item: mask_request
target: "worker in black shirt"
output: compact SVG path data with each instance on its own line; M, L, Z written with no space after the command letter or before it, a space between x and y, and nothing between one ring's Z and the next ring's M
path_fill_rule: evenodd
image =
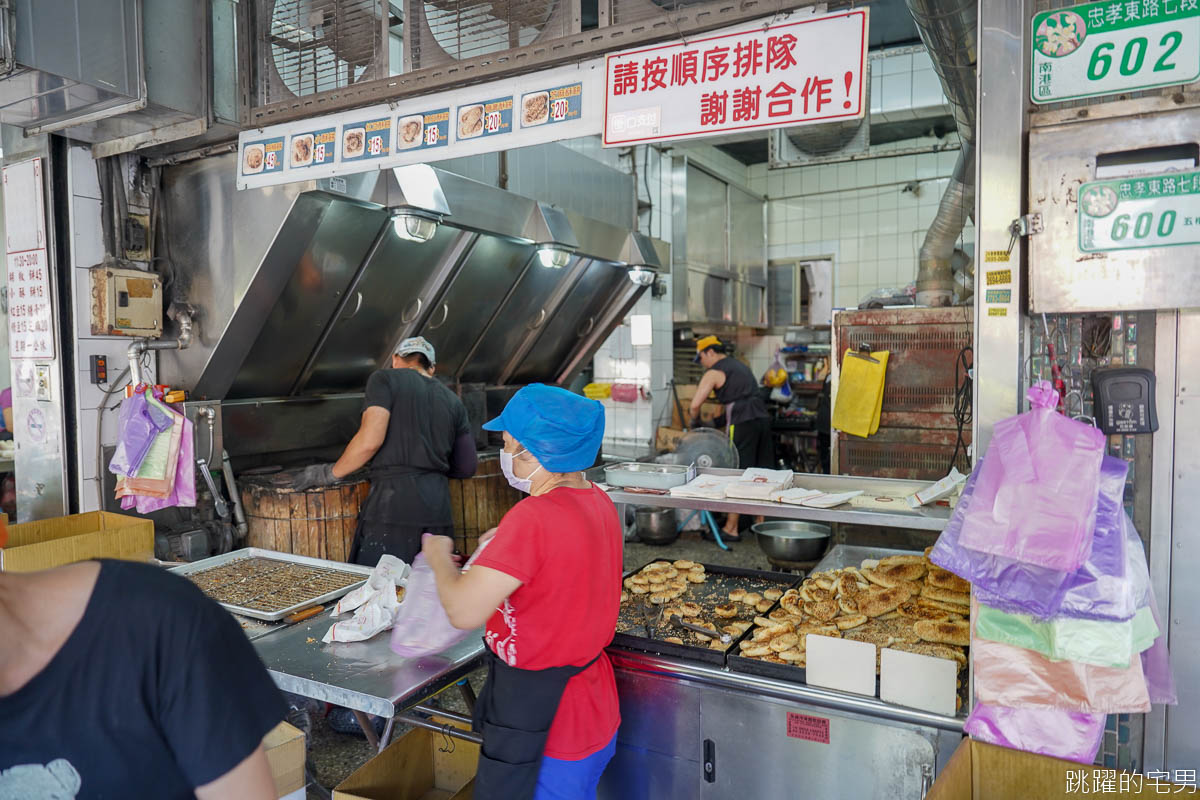
M712 392L724 407L727 429L739 456L739 467L743 469L758 467L771 469L775 468L768 410L759 390L759 384L749 367L727 355L727 346L716 336L711 335L697 340L695 361L706 368L691 404L690 413L693 428L698 424L700 408ZM731 512L727 517L721 534L725 538L736 542L740 537L738 533L739 515Z
M0 772L0 797L27 800L83 800L87 798L154 798L158 800L273 800L279 796L261 740L285 717L284 701L246 636L233 618L189 581L155 566L122 561L88 561L39 572L23 573L0 572Z
M370 464L371 491L360 513L349 561L374 566L383 554L390 554L410 563L420 551L422 533L453 536L448 478L468 478L476 472L477 455L465 407L455 394L433 378L436 363L434 348L423 336L403 340L392 357L392 368L377 371L367 380L361 426L336 463L315 465L304 470L291 485L296 491L330 484Z

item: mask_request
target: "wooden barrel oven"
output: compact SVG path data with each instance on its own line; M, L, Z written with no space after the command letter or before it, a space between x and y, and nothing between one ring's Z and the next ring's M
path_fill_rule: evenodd
M242 499L248 523L247 546L337 561L348 561L359 510L369 491L369 481L362 481L300 492L281 487L283 473L242 478ZM456 545L459 552L470 554L476 549L479 537L498 524L505 513L522 498L522 494L509 486L499 467L498 457L480 458L476 475L470 478L449 480L449 488Z
M257 482L245 480L241 493L248 524L247 545L294 554L337 561L348 561L360 507L367 497L370 483L365 480L298 492L273 485L270 481Z

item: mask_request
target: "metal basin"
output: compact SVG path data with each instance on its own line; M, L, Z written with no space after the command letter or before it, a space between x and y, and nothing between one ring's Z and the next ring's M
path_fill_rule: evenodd
M805 562L818 560L825 552L831 536L831 526L821 523L794 521L770 521L755 524L751 526L761 550L770 558L790 562Z
M677 539L679 534L677 529L675 508L638 507L636 511L636 526L639 538L643 543L659 545L669 544Z

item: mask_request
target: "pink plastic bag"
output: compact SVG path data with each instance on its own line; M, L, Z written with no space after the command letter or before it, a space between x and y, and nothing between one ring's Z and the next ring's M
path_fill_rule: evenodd
M134 509L143 515L169 507L194 507L196 503L193 423L184 416L181 442L172 492L164 499L139 495L122 498L122 508L127 510Z
M1104 734L1107 715L1048 709L1017 709L977 702L964 725L964 731L974 739L986 743L1087 764L1093 763Z
M997 423L975 487L971 506L964 517L960 543L965 548L1071 573L1079 568L1090 554L1105 437L1100 430L1058 414L1053 408L1058 398L1048 383L1042 381L1028 391L1033 410Z
M474 633L470 630L460 630L452 625L440 601L433 571L422 554L418 554L413 562L404 597L397 612L392 630L391 649L400 656L414 658L438 654L458 643Z

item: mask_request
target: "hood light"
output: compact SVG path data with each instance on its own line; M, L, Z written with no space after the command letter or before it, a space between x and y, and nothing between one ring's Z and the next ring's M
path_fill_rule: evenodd
M560 269L564 267L569 263L571 256L571 252L562 248L551 246L543 246L538 248L537 252L540 262L543 267L555 269Z
M393 217L393 225L396 235L405 240L420 243L426 242L433 237L439 224L436 220L415 214L402 212Z
M628 269L628 278L634 283L639 286L649 286L653 283L657 274L655 270L642 266L635 266Z

